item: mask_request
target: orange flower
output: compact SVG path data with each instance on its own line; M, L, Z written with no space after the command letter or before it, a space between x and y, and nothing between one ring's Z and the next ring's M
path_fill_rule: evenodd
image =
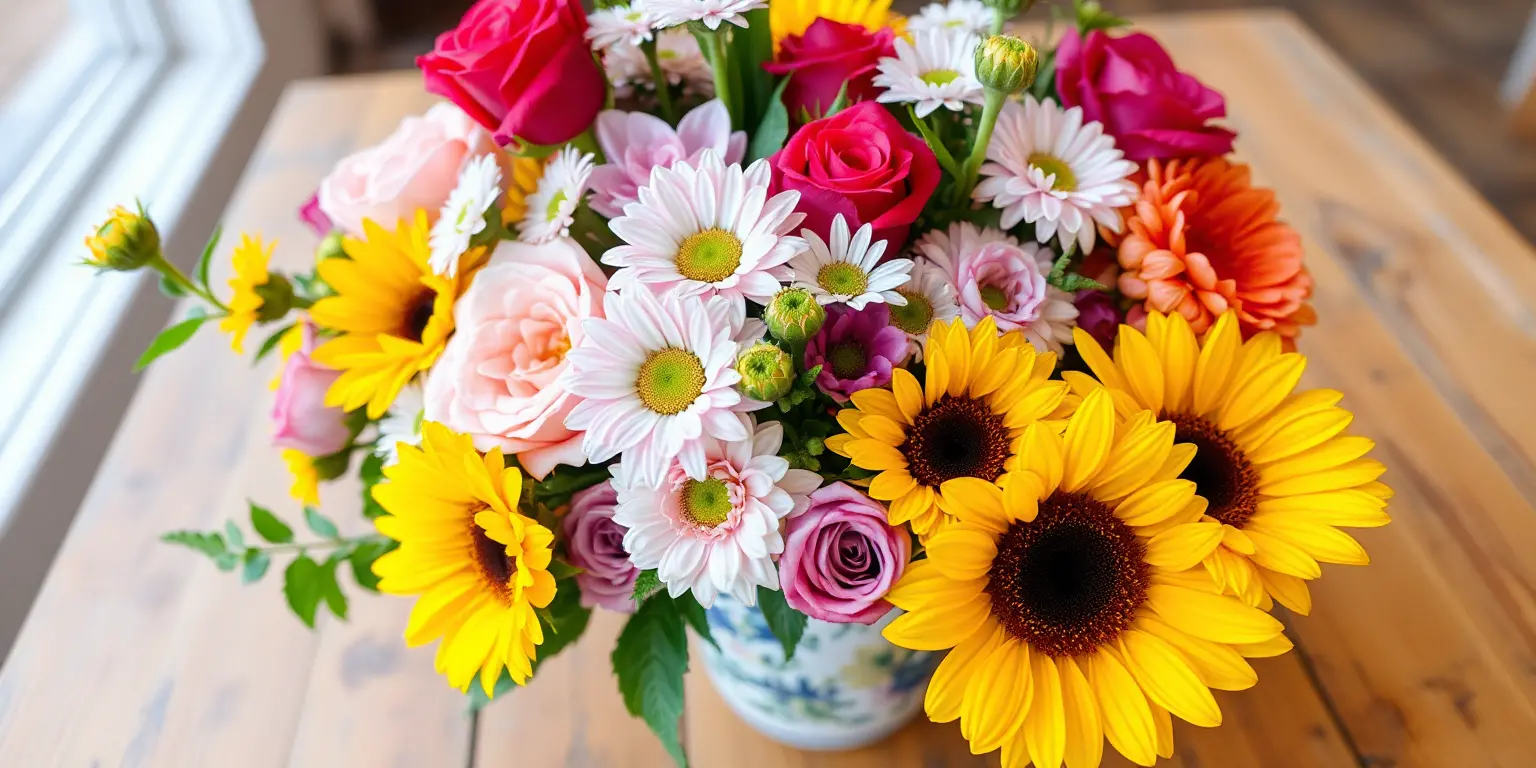
M1289 345L1300 332L1300 326L1315 323L1315 314L1306 301L1314 284L1303 263L1303 251L1298 233L1276 218L1280 207L1271 190L1252 186L1248 167L1222 158L1149 161L1140 200L1127 213L1128 232L1119 245L1118 260L1123 271L1117 282L1124 295L1144 302L1130 312L1130 323L1143 328L1147 311L1183 314L1197 334L1202 333L1229 307L1237 312L1245 338L1265 329L1279 332Z

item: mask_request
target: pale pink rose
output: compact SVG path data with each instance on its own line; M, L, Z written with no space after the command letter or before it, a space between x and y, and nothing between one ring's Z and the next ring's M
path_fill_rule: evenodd
M731 132L729 112L720 100L712 100L692 109L680 122L676 130L658 117L646 113L609 110L599 113L596 123L596 136L608 162L596 168L591 177L591 186L595 193L591 199L593 209L611 219L623 214L624 205L636 201L638 188L647 184L655 167L670 167L681 159L696 165L704 150L711 149L720 155L726 165L743 161L746 147L746 134L741 131Z
M954 262L954 285L958 288L962 315L969 326L990 314L1003 332L1026 328L1040 316L1042 307L1047 298L1047 285L1045 277L1051 266L1051 252L1033 243L1017 245L1010 240L989 242L974 250L961 254Z
M312 457L324 456L335 453L346 446L352 434L345 423L345 412L340 407L327 407L324 402L327 390L341 374L336 370L315 362L311 357L314 345L314 328L306 322L302 327L303 341L301 347L288 357L282 369L271 415L273 423L273 443L277 448L298 450Z
M493 152L502 168L504 181L510 178L510 161L496 146L490 133L452 104L439 103L422 115L406 117L392 134L381 143L343 158L321 183L318 193L319 208L336 227L356 236L362 236L362 220L370 219L392 230L399 219L410 219L419 208L426 211L430 221L434 221L456 184L464 162Z
M540 245L503 241L455 307L456 330L425 384L425 418L471 436L480 450L498 447L517 456L527 473L540 480L559 464L579 466L585 463L580 433L565 427L565 417L582 399L568 392L560 380L567 367L566 353L582 341L584 318L602 318L606 277L584 250L567 237Z
M583 571L575 576L581 591L581 604L586 607L600 607L621 613L633 613L637 607L633 597L634 585L640 571L631 561L622 544L626 529L613 519L617 506L617 493L609 480L575 493L562 523L570 563Z

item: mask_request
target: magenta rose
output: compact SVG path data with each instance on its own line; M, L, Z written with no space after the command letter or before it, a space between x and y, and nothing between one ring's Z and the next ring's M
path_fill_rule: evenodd
M330 219L321 208L317 192L310 197L299 209L299 218L314 231L317 236L324 237L330 234L335 227Z
M612 518L617 504L617 493L608 480L600 484L578 492L574 495L562 525L567 543L567 554L571 564L584 570L576 576L581 592L581 604L586 607L600 606L609 610L627 613L633 612L636 607L632 597L639 570L631 562L622 544L626 529Z
M572 139L590 126L604 102L607 84L584 37L587 28L586 13L577 0L481 0L469 9L458 27L439 36L432 52L416 59L424 74L427 91L447 98L495 134L496 141L506 146L515 136L536 145L557 145Z
M840 23L826 18L818 18L812 22L802 35L790 35L783 40L776 62L766 63L763 68L774 75L792 75L784 90L784 103L792 117L798 117L803 109L812 116L822 114L832 105L846 81L849 103L875 99L881 91L872 82L880 57L895 57L893 44L894 32L886 27L872 33L860 25Z
M271 415L273 423L272 443L278 448L298 450L312 457L331 455L344 448L351 437L342 408L325 406L326 392L342 373L316 362L311 357L314 345L314 328L305 322L301 331L303 339L300 348L289 355L281 372Z
M1056 86L1062 101L1067 107L1081 106L1086 120L1101 122L1128 158L1139 162L1154 158L1223 155L1231 151L1236 134L1224 128L1207 124L1226 115L1223 95L1177 69L1165 49L1151 37L1138 33L1116 38L1096 29L1083 39L1076 30L1069 30L1058 47L1056 65Z
M839 481L813 492L806 512L789 520L785 548L779 563L781 585L788 605L813 618L827 622L873 624L893 607L883 598L900 578L911 555L911 541L905 530L888 525L886 509L864 494Z
M888 241L887 254L896 254L906 242L909 228L939 184L938 162L922 138L909 134L885 108L873 102L863 102L823 119L803 125L770 160L774 170L774 193L793 189L802 193L798 210L806 215L805 226L828 238L833 217L842 213L853 230L866 223L873 226L875 239Z

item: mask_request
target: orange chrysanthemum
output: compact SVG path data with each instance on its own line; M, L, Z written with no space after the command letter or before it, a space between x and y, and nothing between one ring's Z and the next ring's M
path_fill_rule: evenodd
M1127 213L1127 233L1119 244L1120 288L1125 295L1144 303L1130 315L1131 323L1143 328L1146 311L1182 314L1197 333L1203 333L1225 310L1236 310L1245 337L1267 329L1280 333L1289 343L1300 333L1300 326L1315 323L1315 313L1306 302L1314 284L1303 263L1303 251L1298 233L1277 218L1279 205L1272 190L1252 186L1249 167L1220 158L1150 161L1140 200Z

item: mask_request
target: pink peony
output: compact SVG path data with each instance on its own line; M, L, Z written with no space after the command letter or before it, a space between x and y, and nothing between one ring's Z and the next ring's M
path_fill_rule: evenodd
M675 130L659 117L642 112L604 111L597 116L596 137L608 162L596 168L589 179L594 193L590 202L593 209L611 219L623 215L623 206L637 200L639 187L649 184L652 169L669 167L681 160L697 166L703 152L711 149L720 154L726 165L741 162L745 154L747 138L743 131L730 131L730 115L720 100L711 100L696 107L684 116Z
M367 218L391 230L399 220L412 218L418 209L426 210L429 220L434 220L458 182L459 171L466 161L493 152L502 167L503 182L511 178L509 159L494 144L490 134L451 104L436 104L422 116L408 116L384 142L344 158L321 183L317 196L320 211L337 227L355 236L363 236L362 221Z
M583 249L567 238L540 245L503 241L455 307L456 331L428 378L425 389L425 419L471 435L481 451L496 446L516 456L532 477L542 480L557 464L584 465L580 433L565 427L565 418L581 399L567 391L560 380L567 367L567 352L582 342L584 318L602 318L606 277Z
M883 598L901 577L911 554L911 541L906 531L888 524L885 507L840 481L811 493L808 511L788 521L786 547L779 564L781 588L789 605L813 618L834 623L875 623L893 607Z
M311 357L314 345L314 328L306 322L302 327L303 342L300 348L289 355L281 372L271 415L273 423L273 443L277 448L298 450L312 457L326 456L342 450L351 438L351 432L345 423L345 411L338 407L328 407L324 404L326 392L341 374L336 370L315 362Z
M577 492L572 498L569 510L562 522L570 564L584 570L575 577L581 590L581 604L586 607L600 607L617 612L632 613L636 607L633 597L634 585L640 570L632 564L622 542L626 529L613 519L619 496L609 480L600 484Z

